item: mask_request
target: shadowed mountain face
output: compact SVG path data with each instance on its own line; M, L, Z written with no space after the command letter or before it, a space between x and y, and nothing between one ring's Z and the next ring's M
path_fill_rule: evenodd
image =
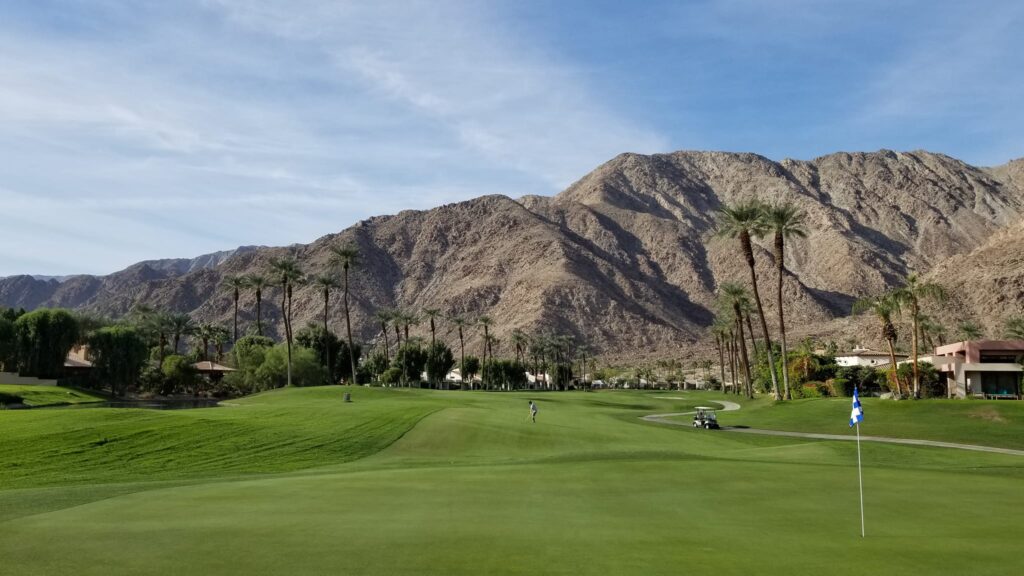
M715 237L715 212L724 204L755 197L767 202L787 199L807 212L808 237L788 243L784 287L788 317L796 331L846 315L854 298L887 289L911 271L943 270L935 276L959 294L972 292L956 271L972 265L972 274L988 275L990 266L1007 267L998 256L1019 247L1024 231L1017 225L1024 213L1024 161L984 170L936 153L837 153L810 161L774 161L752 154L688 152L649 156L623 154L606 163L555 197L485 197L433 209L373 218L307 245L284 248L252 248L161 266L148 261L104 277L75 276L58 283L22 276L0 279L0 306L64 306L119 317L137 302L192 314L199 320L230 324L232 307L230 294L219 287L225 276L267 272L271 258L295 256L309 273L330 271L328 246L351 242L359 247L361 263L352 276L353 328L364 341L380 337L373 313L382 307L418 310L433 308L472 319L484 314L494 318L493 330L507 351L510 331L570 333L599 351L616 358L676 353L710 325L715 289L724 281L749 282L736 240ZM769 237L755 244L766 309L773 318L775 274ZM1000 317L1019 312L1024 296L1020 290L1001 299L969 298L972 313ZM322 298L311 286L297 290L294 311L298 326L322 316ZM264 299L264 315L272 332L280 324L279 290L269 290ZM253 294L244 294L239 321L247 328L254 320ZM331 306L332 326L341 333L344 319L340 305ZM453 332L442 320L439 335L457 346ZM480 346L476 329L469 333L470 353ZM1017 255L1016 286L1024 275ZM426 325L412 331L426 335Z

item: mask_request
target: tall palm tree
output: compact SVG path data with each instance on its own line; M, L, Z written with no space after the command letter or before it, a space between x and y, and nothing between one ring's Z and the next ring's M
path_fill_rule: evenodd
M293 335L291 323L293 294L294 287L301 284L304 280L304 274L297 261L291 258L283 258L271 260L271 271L282 290L281 310L284 318L287 358L287 386L292 386L292 349Z
M855 314L862 312L869 311L879 320L882 338L887 342L890 355L890 388L894 394L894 399L899 399L903 394L901 383L897 374L897 365L895 353L895 345L898 335L892 319L901 313L900 302L891 292L880 296L865 298L855 301L852 311Z
M165 357L165 350L168 343L168 336L174 331L173 316L164 312L158 312L153 319L154 328L158 334L158 368L162 368Z
M220 362L223 360L224 352L224 346L229 340L231 334L226 327L220 326L213 326L211 334L211 342L217 353L217 361Z
M380 309L375 312L375 317L380 323L381 330L384 338L385 352L386 361L390 362L389 344L388 337L389 327L394 313L391 309Z
M784 389L784 399L791 400L791 394L789 385L788 372L785 368L788 356L782 292L783 284L783 278L786 272L784 260L785 252L785 243L787 239L806 237L805 222L805 214L791 203L779 203L765 209L765 219L768 226L774 233L774 254L777 272L776 300L780 334L781 353L783 360L782 376Z
M1006 320L1003 333L1007 339L1024 340L1024 316L1019 316Z
M352 383L356 383L356 377L357 373L355 355L355 346L353 341L351 325L349 297L349 277L351 269L357 266L359 262L358 249L353 245L345 245L343 246L333 246L329 248L332 263L341 265L343 272L343 303L345 312L346 326L352 377Z
M752 378L743 330L742 311L743 300L747 299L747 292L741 285L734 283L723 283L719 288L722 296L729 304L732 308L734 321L741 351L740 357L746 378L746 393L749 398L753 398Z
M483 379L482 384L486 390L488 384L487 379L488 352L489 340L489 326L494 322L491 318L485 315L478 318L477 323L481 325L484 332L481 375Z
M906 278L903 286L894 291L895 298L903 305L909 306L912 324L912 356L913 394L916 399L920 396L920 378L918 364L918 346L919 324L922 302L929 299L937 301L944 301L947 296L945 289L940 285L933 282L921 280L916 273L911 273Z
M529 339L523 331L517 328L513 330L511 337L511 341L515 349L516 357L517 362L525 363L525 350L529 343Z
M328 382L334 385L333 372L333 365L331 361L328 320L329 318L329 303L331 290L339 288L340 285L334 277L330 275L324 274L313 278L311 284L322 293L324 306L323 315L323 336L324 360L327 370Z
M191 335L194 331L196 326L188 314L175 314L170 317L170 330L173 336L173 349L175 355L179 354L179 344L182 336L186 336Z
M940 342L944 342L944 327L930 315L920 314L918 324L919 332L919 336L923 344L930 349L934 350L936 341Z
M818 363L815 357L813 341L809 338L804 338L798 345L793 358L795 364L799 367L802 374L804 383L810 379L810 374L812 367L817 370Z
M207 323L201 323L194 332L195 337L202 345L202 360L206 361L210 361L209 348L210 341L216 337L216 328L214 325Z
M782 399L778 385L771 342L759 293L751 237L759 237L764 235L768 228L762 206L758 201L744 201L731 206L723 206L720 210L718 224L718 235L738 239L750 273L751 286L763 334L774 398L778 401Z
M464 328L467 324L466 320L460 316L454 316L449 318L450 323L457 328L460 344L460 377L465 384L465 380L466 372L465 374L464 333Z
M436 340L436 330L435 319L440 317L441 313L440 309L434 308L426 308L423 312L424 317L429 321L431 336L431 349L434 348Z
M263 330L261 316L261 310L263 290L271 285L270 281L264 276L257 274L250 274L245 277L245 282L246 286L254 290L256 305L256 309L257 331L258 335L263 336Z
M233 303L233 334L232 341L238 341L238 313L240 293L248 284L247 279L243 276L226 276L222 282L222 286L228 291L232 293Z
M982 338L983 332L982 327L977 323L972 321L966 321L959 324L957 329L962 341L975 340Z
M722 392L725 391L724 385L726 380L725 369L725 356L726 340L730 329L728 325L721 316L717 316L712 328L712 332L715 338L715 343L719 358L719 362Z

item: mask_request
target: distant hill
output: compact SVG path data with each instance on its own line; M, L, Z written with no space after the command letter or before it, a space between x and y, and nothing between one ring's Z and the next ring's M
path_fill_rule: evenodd
M987 299L965 275L993 279L986 289L1020 286L1024 274L1019 247L1024 241L1024 160L993 168L978 168L939 153L882 151L871 153L836 153L809 161L787 160L776 162L754 154L703 152L617 156L554 197L529 196L518 199L492 195L433 209L372 218L308 244L282 248L246 247L193 259L143 262L108 276L73 276L60 282L23 276L0 279L0 306L66 306L114 316L125 314L136 302L194 314L199 319L228 324L231 316L231 297L218 288L224 276L266 271L271 257L296 256L309 271L327 271L329 245L350 242L359 246L363 262L353 277L353 319L361 341L378 337L380 328L371 317L379 307L435 308L469 317L487 314L495 320L493 332L504 341L513 329L570 333L604 354L618 357L681 354L711 323L714 294L719 283L748 277L734 241L714 236L715 212L725 203L756 196L766 201L791 200L808 213L809 237L790 243L784 287L794 331L812 331L848 314L853 299L891 287L910 271L932 272L970 306L960 312L995 322L1024 306L1024 291L1013 289ZM318 319L323 301L310 286L296 291L296 325ZM759 273L768 283L775 279L767 240L757 245ZM275 291L264 300L264 314L273 330L280 320ZM243 296L242 323L252 322L252 295ZM330 315L336 329L343 325L342 309L334 306ZM442 336L455 341L442 322ZM1005 271L1011 281L993 280ZM1013 249L1017 256L999 259ZM475 330L470 343L478 347Z

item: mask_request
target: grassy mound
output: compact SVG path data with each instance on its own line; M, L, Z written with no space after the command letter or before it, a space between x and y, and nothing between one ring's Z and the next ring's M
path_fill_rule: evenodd
M35 407L78 404L102 401L105 398L83 391L69 388L54 386L10 385L0 385L0 403L22 403L28 406ZM9 400L1 400L5 397Z

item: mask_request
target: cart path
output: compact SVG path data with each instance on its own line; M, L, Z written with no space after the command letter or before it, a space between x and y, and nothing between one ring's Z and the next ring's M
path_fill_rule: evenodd
M956 449L1019 456L1024 456L1024 450L927 440L872 436L860 436L861 441ZM846 435L796 432L738 427L721 427L722 430L731 432L812 439L843 441L857 441L856 435ZM675 421L667 418L678 416L691 415L696 411L646 415L641 418L646 421L681 426L691 426L690 422ZM742 407L735 402L725 401L708 401L724 406L720 411L733 411L738 410Z

